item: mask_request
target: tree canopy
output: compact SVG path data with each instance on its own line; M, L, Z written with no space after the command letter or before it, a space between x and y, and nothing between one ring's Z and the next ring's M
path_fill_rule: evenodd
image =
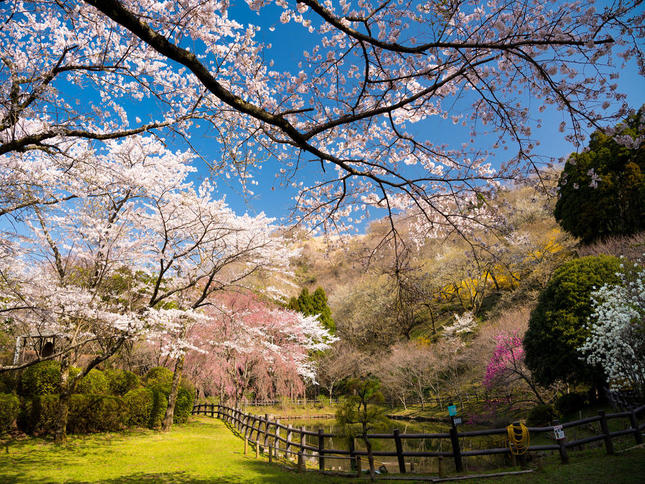
M249 191L260 166L269 159L278 161L278 176L297 190L295 215L317 227L350 229L375 208L391 215L406 209L417 213L420 231L425 234L443 230L466 230L466 224L489 227L493 221L482 203L502 180L517 179L541 169L534 127L544 125L543 111L552 107L565 113L560 129L574 142L582 142L585 130L625 116L628 107L614 80L622 72L613 59L642 60L643 15L639 1L619 2L596 9L583 2L501 1L415 2L346 1L338 3L303 0L296 2L248 0L243 6L276 23L269 30L288 29L306 39L308 45L285 60L262 38L260 27L249 23L230 2L185 1L164 3L109 0L3 1L5 23L0 33L3 52L0 64L0 152L2 165L11 167L25 158L55 157L57 163L88 162L88 150L105 141L149 133L161 138L174 136L194 149L193 130L199 123L220 146L218 159L202 157L218 175L236 176ZM57 202L48 191L29 191L29 176L13 168L0 209L6 213L36 204ZM442 134L459 129L464 138L448 144ZM503 154L505 163L497 170L491 161Z
M336 332L336 326L332 317L326 294L322 287L318 287L311 295L306 287L302 289L298 297L292 297L289 301L287 306L288 308L299 312L306 316L317 316L322 325L333 334Z
M632 234L645 229L645 141L645 108L642 107L638 112L630 116L613 130L607 133L597 131L592 134L588 148L580 153L572 153L566 163L558 184L559 197L555 207L555 217L564 229L588 243L608 236Z
M526 364L539 384L549 385L559 380L574 383L600 384L604 379L601 370L589 366L581 359L578 349L589 335L587 324L593 310L591 295L594 289L606 284L616 284L620 282L621 259L610 256L590 256L569 261L557 269L546 287L539 295L538 304L531 314L528 328L523 340Z

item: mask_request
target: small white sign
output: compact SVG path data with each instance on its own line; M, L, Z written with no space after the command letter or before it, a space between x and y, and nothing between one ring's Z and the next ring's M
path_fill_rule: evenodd
M453 420L455 425L458 425L462 423L462 418L460 417L454 417Z
M561 440L565 438L565 434L562 425L557 425L553 427L553 429L554 435L556 440Z

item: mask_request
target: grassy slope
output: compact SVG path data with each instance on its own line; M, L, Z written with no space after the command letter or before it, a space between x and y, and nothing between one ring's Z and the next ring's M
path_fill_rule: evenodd
M252 452L244 457L242 442L217 419L201 418L188 424L174 427L170 433L143 431L82 436L73 436L65 447L61 448L41 439L30 439L12 444L8 454L0 451L0 482L152 482L279 483L330 483L338 480L312 474L303 475L284 470L279 466L256 460Z

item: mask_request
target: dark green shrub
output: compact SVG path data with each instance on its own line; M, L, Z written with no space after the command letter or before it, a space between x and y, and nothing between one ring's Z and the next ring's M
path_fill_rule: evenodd
M128 391L123 398L128 410L128 419L127 424L131 426L145 427L150 425L152 412L154 404L154 392L149 388L139 388Z
M559 267L554 273L546 287L540 294L537 305L531 314L528 328L523 340L526 364L538 382L546 386L560 380L572 383L586 383L598 386L604 381L602 370L588 366L580 357L578 350L588 335L587 322L592 311L591 292L605 284L617 284L621 280L616 274L622 271L620 258L608 256L591 256L572 260Z
M139 387L141 384L139 377L132 372L126 370L116 369L108 369L103 372L108 381L109 392L114 395L124 396L130 391Z
M29 399L25 399L20 411L18 418L18 425L21 430L35 435L54 434L58 418L59 396L54 394L48 394L46 395L36 395Z
M25 369L21 375L20 388L20 394L26 396L55 394L59 392L60 388L61 377L60 362L52 360L35 364Z
M563 415L569 415L580 410L588 403L586 395L582 393L572 393L566 394L560 396L555 403L555 407L559 414Z
M150 389L153 394L153 400L152 407L148 424L149 428L160 428L168 405L168 398L167 393L158 388L159 387L154 387Z
M71 433L86 433L110 431L117 431L124 428L128 419L128 415L127 406L121 397L108 395L86 394L73 394L70 399L67 431Z
M550 425L553 420L556 416L556 413L551 405L538 405L532 408L527 419L527 424L533 426L545 426Z
M16 371L8 371L6 372L0 373L0 393L13 393L19 391L20 372Z
M171 389L173 376L173 372L165 367L155 367L150 370L144 377L144 386L152 388L152 387L156 387L169 394Z
M195 390L184 386L179 389L175 406L173 418L173 423L185 423L190 415L191 414L195 398Z
M14 394L0 394L0 435L12 429L17 419L20 409L20 399Z
M76 388L76 393L83 394L89 394L96 395L108 393L108 381L102 371L93 368L85 377L80 380Z

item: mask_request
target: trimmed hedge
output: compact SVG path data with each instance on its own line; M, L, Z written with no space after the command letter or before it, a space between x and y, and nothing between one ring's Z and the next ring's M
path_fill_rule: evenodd
M144 378L144 386L152 388L155 387L159 388L167 394L169 394L171 389L173 376L173 372L165 367L155 367L148 371Z
M126 393L123 398L128 411L128 417L127 424L131 426L137 426L142 427L149 426L154 403L154 391L148 388L136 388Z
M143 379L146 383L146 387L140 387L141 380L132 372L116 369L110 369L103 371L93 369L78 383L75 394L70 397L67 429L68 433L85 433L120 430L128 426L135 426L157 428L161 426L168 404L168 398L172 385L173 372L162 366L150 370ZM18 397L13 397L16 409L18 424L23 431L37 435L54 433L59 411L59 395L47 393L60 388L60 364L54 361L32 366L23 373L21 388L26 396L20 407ZM191 413L195 398L195 390L187 381L182 379L178 393L174 414L174 423L185 423ZM76 376L81 370L77 368L70 368L70 378ZM3 404L9 414L12 407ZM15 414L11 422L17 421Z
M141 384L140 378L132 372L126 370L114 369L108 369L103 372L107 380L110 394L123 396L132 390L139 388Z
M20 408L20 399L14 394L0 394L0 435L11 430L14 426L18 417Z
M60 362L54 360L50 360L35 364L25 369L21 375L20 388L20 394L25 396L46 395L54 394L58 393L60 389L61 375Z
M173 423L185 423L190 415L191 414L195 398L195 390L183 387L179 389L175 406L173 418Z
M109 395L83 394L73 394L70 399L67 431L71 433L87 433L122 430L127 424L128 417L127 406L123 398Z
M168 394L160 389L159 387L154 387L150 389L153 393L152 406L148 426L153 429L160 428L168 405Z
M44 395L36 395L29 399L24 399L18 419L18 425L20 429L28 433L36 435L53 434L55 431L58 418L59 395L53 394L48 394Z
M94 395L103 394L107 394L109 390L108 381L103 372L93 368L85 377L81 379L76 388L76 393L83 394L90 394Z
M20 380L20 372L16 371L9 371L7 372L0 373L0 393L5 394L13 393L18 391Z

